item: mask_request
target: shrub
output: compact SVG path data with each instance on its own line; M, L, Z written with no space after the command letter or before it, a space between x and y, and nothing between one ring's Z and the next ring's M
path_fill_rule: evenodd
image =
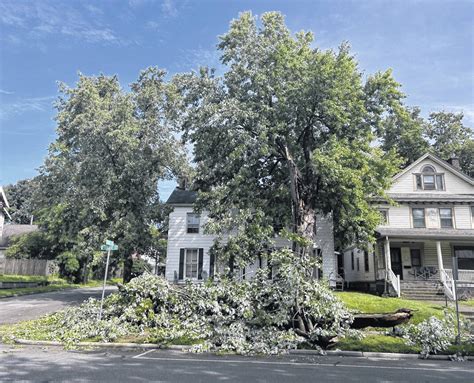
M78 274L80 269L80 265L79 261L74 253L69 251L67 251L60 254L56 259L59 268L59 272L61 276L66 278L71 281L76 282L79 278Z

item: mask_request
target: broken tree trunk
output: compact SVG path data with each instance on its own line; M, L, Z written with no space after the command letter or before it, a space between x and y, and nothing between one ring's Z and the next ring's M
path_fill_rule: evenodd
M408 309L400 309L393 313L377 314L358 314L354 315L354 320L352 324L351 323L351 328L356 329L360 329L368 327L382 327L384 328L393 327L407 322L413 317L412 310Z

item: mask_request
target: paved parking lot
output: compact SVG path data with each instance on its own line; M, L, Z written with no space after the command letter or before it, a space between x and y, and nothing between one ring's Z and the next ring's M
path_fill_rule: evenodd
M392 360L360 358L313 356L250 357L226 356L217 356L205 354L186 354L178 351L154 350L143 352L119 351L65 351L59 348L33 347L14 347L0 345L0 381L18 381L31 382L44 381L93 382L177 382L190 383L227 381L232 382L392 382L474 382L474 362L425 361L423 360Z

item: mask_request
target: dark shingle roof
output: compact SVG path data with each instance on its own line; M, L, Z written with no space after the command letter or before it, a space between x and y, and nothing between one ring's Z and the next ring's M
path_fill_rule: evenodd
M196 191L184 190L176 187L168 199L166 203L170 205L190 205L194 204L197 198L197 193Z
M24 234L31 232L38 231L38 225L16 224L6 224L3 228L3 232L0 238L0 247L8 247L9 241L12 236Z

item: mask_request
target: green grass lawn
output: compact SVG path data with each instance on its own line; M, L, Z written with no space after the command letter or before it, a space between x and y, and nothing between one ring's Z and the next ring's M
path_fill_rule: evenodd
M7 289L0 289L0 298L5 297L17 296L56 291L70 288L91 287L95 287L102 286L103 281L99 280L91 280L84 284L74 284L67 282L67 281L56 276L35 276L13 275L0 275L0 282L44 282L49 284L45 286L31 287ZM107 285L115 285L121 282L122 278L115 278L107 281Z
M338 292L337 295L346 305L350 309L356 312L365 313L386 313L393 312L401 308L405 308L414 310L414 315L410 322L411 323L416 324L432 316L435 316L440 318L444 317L445 306L440 304L434 304L421 301L417 301L399 298L386 298L364 293L352 292Z
M474 299L469 299L471 300L463 301L459 301L459 302L461 305L474 307Z
M342 350L349 351L376 352L401 353L409 353L416 354L420 353L420 348L418 347L407 345L403 339L384 335L373 335L371 334L360 340L349 338L344 338L337 343L335 348ZM440 354L451 355L457 353L464 355L474 355L474 344L470 343L470 344L465 343L460 345L453 345Z
M399 298L386 298L364 293L352 292L338 292L337 295L346 305L350 309L355 312L366 313L384 313L393 312L401 308L406 308L414 310L414 315L410 323L416 324L432 316L443 318L446 307L441 304L436 304ZM413 346L408 346L402 338L388 336L381 334L366 334L362 340L351 338L345 338L340 340L335 346L337 349L349 351L380 352L403 353L419 353L420 349ZM443 353L449 355L459 352L465 355L474 355L474 344L464 344L462 345L453 345Z

